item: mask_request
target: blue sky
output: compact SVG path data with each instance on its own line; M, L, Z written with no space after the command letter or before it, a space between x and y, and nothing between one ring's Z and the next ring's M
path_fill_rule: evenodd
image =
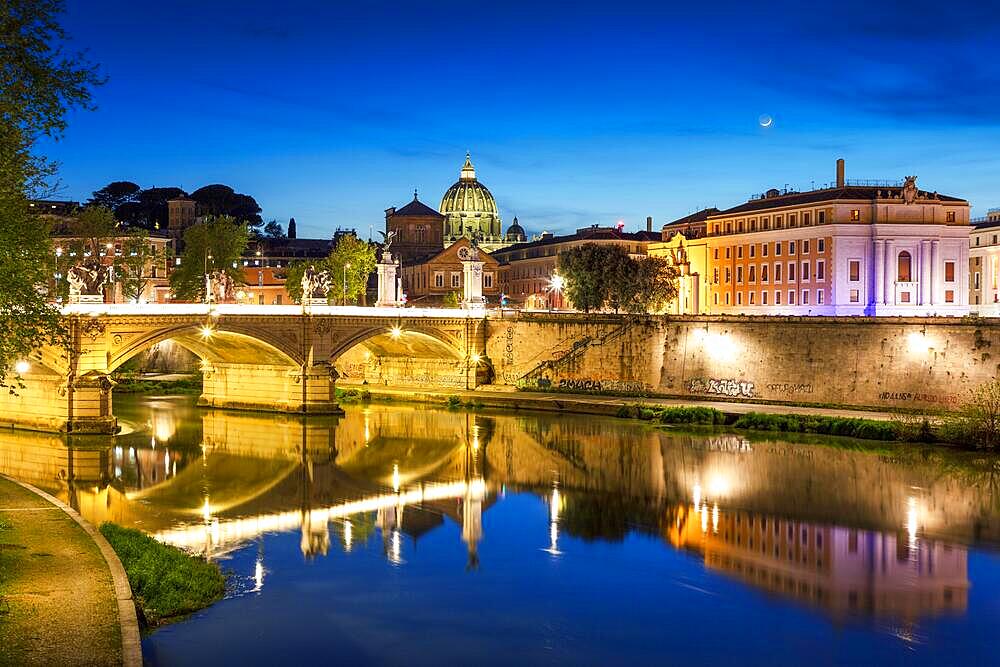
M529 231L563 231L623 219L632 230L652 214L657 225L705 206L729 207L771 187L808 187L833 180L835 158L846 158L848 178L894 179L917 173L921 187L970 199L975 216L1000 203L1000 69L996 63L1000 10L989 3L871 2L669 3L296 2L68 0L65 24L75 47L86 49L110 80L96 92L97 111L73 113L65 138L42 149L62 164L60 197L81 199L113 179L192 189L219 181L257 198L266 219L296 217L300 236L329 236L337 226L367 231L384 223L383 209L409 202L414 187L435 208L470 150L480 178L497 197L505 225L516 215ZM763 113L775 118L767 130L757 123Z

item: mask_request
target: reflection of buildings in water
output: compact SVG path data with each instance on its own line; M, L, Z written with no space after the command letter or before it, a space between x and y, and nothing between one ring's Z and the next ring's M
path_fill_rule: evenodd
M868 614L912 620L925 616L966 611L968 584L965 548L919 538L914 534L895 534L794 521L740 511L722 511L704 501L699 505L679 505L667 537L674 546L702 553L707 567L736 577L756 587L821 608L838 618L853 614Z

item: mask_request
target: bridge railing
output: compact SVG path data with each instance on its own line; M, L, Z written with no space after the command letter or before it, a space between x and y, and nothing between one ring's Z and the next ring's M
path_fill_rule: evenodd
M409 308L313 305L260 305L234 304L159 303L155 304L70 304L62 307L62 315L113 316L136 315L154 316L161 315L204 315L233 316L238 315L295 316L305 314L359 317L398 318L457 318L480 319L486 315L486 311L454 308Z

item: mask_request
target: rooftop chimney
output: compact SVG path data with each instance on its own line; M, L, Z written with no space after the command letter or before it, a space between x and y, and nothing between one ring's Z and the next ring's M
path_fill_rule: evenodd
M845 160L841 158L836 161L836 177L837 187L841 188L845 187Z
M651 216L647 216L646 221L646 231L648 232L652 232L653 226L653 217Z

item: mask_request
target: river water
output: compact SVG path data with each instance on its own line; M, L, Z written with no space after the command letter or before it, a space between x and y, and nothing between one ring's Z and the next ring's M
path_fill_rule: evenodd
M149 664L573 664L986 664L995 662L1000 607L1000 460L992 456L924 447L873 445L834 439L799 442L721 432L682 432L621 420L573 415L467 412L398 404L347 405L344 417L299 417L196 409L188 397L116 397L116 412L133 432L116 438L67 439L28 432L0 431L0 471L43 487L70 503L92 522L114 521L216 560L230 574L227 598L212 607L148 635L142 646Z

